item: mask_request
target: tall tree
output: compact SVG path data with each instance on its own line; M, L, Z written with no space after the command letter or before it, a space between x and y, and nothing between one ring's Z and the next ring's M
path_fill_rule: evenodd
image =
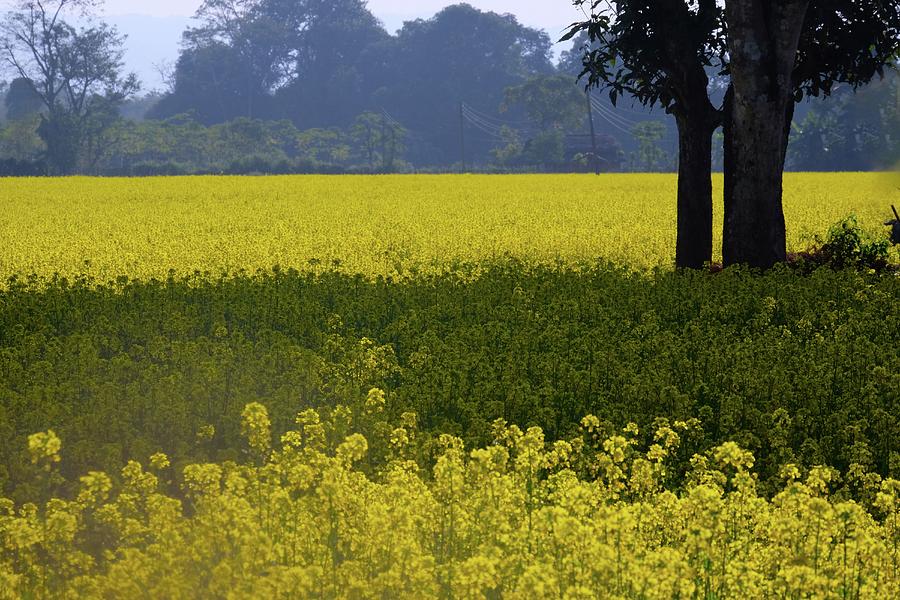
M808 95L828 95L836 83L844 82L858 88L880 73L897 55L900 38L900 4L893 0L724 0L591 0L591 20L573 25L570 37L587 30L596 48L587 49L584 61L590 84L610 86L612 95L628 92L646 104L660 103L677 118L680 137L678 248L676 262L680 265L696 264L696 245L683 246L681 240L706 239L706 224L711 224L711 204L707 205L709 141L716 124L724 119L725 210L723 252L726 264L741 263L764 268L786 258L785 227L782 206L782 175L795 102ZM730 80L723 114L708 105L706 69L716 65ZM704 193L688 195L685 191L697 188ZM686 229L691 222L699 225L694 229Z
M725 125L727 186L723 256L726 264L743 263L758 267L767 267L786 258L785 223L781 200L783 167L787 149L789 119L794 105L793 75L809 0L728 0L726 6L732 87L728 118Z
M248 84L253 78L248 74L246 62L242 61L236 49L221 42L213 42L205 45L185 47L178 59L174 73L174 89L167 94L149 111L148 116L155 119L166 119L177 115L191 113L201 123L211 125L252 114L259 118L272 116L276 113L273 95L261 84Z
M217 123L238 117L259 118L285 117L304 127L345 124L366 107L366 87L367 71L363 57L369 47L389 36L361 0L205 0L195 15L200 24L184 34L184 48L176 66L174 88L153 113L153 117L166 117L193 110L204 123Z
M285 73L286 84L278 93L279 102L291 110L295 121L304 127L323 127L348 124L357 114L374 107L371 100L375 85L370 63L373 59L373 48L385 43L390 37L376 17L369 11L364 0L266 0L266 7L278 21L288 24L290 33L287 40L288 56Z
M504 99L504 89L519 84L537 74L554 72L550 58L551 42L546 33L521 25L514 16L481 11L465 3L446 7L431 18L407 22L394 38L384 45L381 52L373 57L372 68L379 84L372 101L386 108L409 130L410 149L421 161L434 164L449 163L459 159L459 102L463 101L494 119L520 119L522 115L513 114L500 115L498 109ZM496 140L484 135L470 135L466 140L466 155L475 161L486 159Z
M0 49L7 64L17 76L29 80L44 106L39 133L47 146L47 160L53 174L69 174L75 170L83 143L97 135L99 130L109 125L103 116L139 88L135 75L122 76L123 38L107 23L94 23L92 10L100 4L97 0L20 0L0 24ZM76 27L66 21L66 17L74 17L87 24Z
M586 31L591 45L585 46L582 75L587 77L588 85L608 88L613 102L620 96L629 95L645 106L659 105L675 117L679 136L679 168L678 172L676 266L686 268L699 268L712 259L712 134L722 121L721 107L714 106L710 99L708 67L724 66L726 53L722 7L714 0L576 0L575 5L590 5L590 19L573 25L563 40L570 39Z
M288 24L278 20L263 0L204 0L194 16L201 24L186 31L183 37L187 51L194 56L193 67L206 71L190 73L200 81L207 81L217 88L220 96L226 95L230 97L223 100L231 106L226 118L242 117L251 118L269 115L266 109L272 94L284 77L282 66L287 59ZM176 90L179 84L187 87L197 84L193 81L185 81L185 72L178 73L178 67L188 67L188 63L179 61L175 77Z
M786 240L782 198L782 179L795 102L808 95L829 95L836 83L846 83L855 88L870 81L895 59L900 48L900 4L892 0L726 0L731 86L725 125L725 212L723 242L723 257L726 264L746 264L764 269L786 259Z

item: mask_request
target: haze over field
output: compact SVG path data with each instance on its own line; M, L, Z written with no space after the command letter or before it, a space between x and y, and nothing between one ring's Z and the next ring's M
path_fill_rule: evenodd
M682 95L661 77L697 55L695 96L720 123L729 86L723 34L708 31L706 49L678 57L673 64L636 65L618 58L653 35L676 41L690 23L677 27L646 10L647 26L635 27L636 41L599 55L600 39L620 39L584 29L608 22L585 14L593 4L587 0L497 0L400 2L385 0L200 0L151 2L109 0L0 0L0 124L0 175L66 174L117 175L465 172L673 172L679 169L680 135L694 130L712 134L705 123L675 126ZM816 79L792 106L784 166L791 171L866 171L892 168L900 159L900 78L892 70L885 79L873 78L881 66L866 47L858 75ZM34 40L34 31L47 15L30 24L25 14L40 15L50 6L62 6L63 27L47 34L57 41ZM58 51L81 58L58 77L43 70L40 55L59 42ZM587 47L597 65L619 65L593 84L585 99L584 58ZM77 127L41 128L42 119L60 107L75 107ZM711 170L725 170L724 134L712 135ZM884 15L870 12L868 28L886 29ZM696 2L684 1L685 19L694 19ZM831 65L821 73L841 73L844 65ZM55 90L69 90L68 97L60 104ZM852 83L869 81L855 95ZM630 5L624 0L612 3L619 11ZM640 56L663 57L668 50Z
M150 3L140 3L133 0L107 0L105 12L107 19L128 36L126 60L129 68L136 72L148 90L160 87L162 81L155 65L173 61L177 59L181 34L192 22L191 18L200 4L200 0L161 0ZM573 7L570 0L473 0L468 3L482 10L514 14L524 25L545 30L554 41L560 38L565 28L580 17L580 12ZM370 10L381 20L388 31L394 33L405 21L430 17L451 2L447 0L372 0L368 4ZM563 44L554 47L557 54L562 50ZM11 0L5 0L2 4L7 7Z

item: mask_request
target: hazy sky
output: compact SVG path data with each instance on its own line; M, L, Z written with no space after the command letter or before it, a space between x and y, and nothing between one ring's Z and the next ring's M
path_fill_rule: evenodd
M562 28L574 21L579 13L570 0L470 0L469 3L483 10L489 10L502 13L514 13L524 24L545 29L554 37ZM443 7L453 2L447 0L370 0L369 9L385 22L386 26L392 30L398 27L403 21L419 17L429 17ZM140 14L158 16L190 16L200 4L200 0L106 0L106 14L115 15Z

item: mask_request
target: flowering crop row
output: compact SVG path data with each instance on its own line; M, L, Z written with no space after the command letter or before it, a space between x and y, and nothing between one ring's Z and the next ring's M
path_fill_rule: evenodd
M0 499L0 598L461 598L582 599L605 598L891 598L900 596L900 525L900 480L873 481L869 506L831 496L836 472L820 466L803 472L794 465L783 465L781 490L770 500L757 494L753 455L730 442L693 456L684 486L669 490L670 460L696 421L659 422L646 448L636 442L640 430L633 424L607 438L600 436L597 417L585 417L576 436L548 443L539 427L525 430L496 421L491 445L466 452L461 439L443 434L432 448L428 468L413 459L421 449L415 414L406 412L394 428L383 419L384 392L372 389L357 424L351 409L340 406L331 411L304 410L273 449L268 412L256 402L243 408L241 429L246 443L241 462L190 464L175 473L166 454L154 454L145 466L131 460L115 477L99 471L83 475L72 498L18 506ZM39 479L51 481L60 453L59 440L52 431L30 437L28 449ZM388 447L388 462L372 473L365 465L371 443ZM166 492L175 480L181 491L176 497Z
M668 175L530 175L502 176L273 177L269 178L212 177L129 179L7 179L0 182L3 213L0 217L0 279L15 274L88 274L103 281L122 276L164 279L171 268L180 276L198 270L212 273L265 270L274 265L315 270L334 267L343 273L405 277L418 273L434 274L508 255L532 264L572 263L599 258L636 268L672 265L675 241L675 177ZM854 211L867 229L881 229L898 194L883 174L788 174L785 184L785 208L791 249L805 250L811 237ZM720 247L722 209L716 206L716 248Z
M900 312L900 278L824 268L806 276L785 268L760 276L733 269L716 275L662 272L646 276L606 267L533 269L511 262L491 267L473 281L455 274L404 282L374 281L333 273L318 276L289 271L213 280L200 277L162 282L130 282L98 287L86 280L19 282L0 292L0 440L0 492L22 502L42 499L28 478L29 459L20 452L29 433L54 428L70 451L60 473L71 483L85 470L115 471L124 460L141 460L164 448L176 463L232 460L239 442L241 409L248 400L267 404L277 434L287 430L298 409L360 403L371 386L387 390L393 416L415 410L427 435L455 432L472 448L491 442L491 422L500 417L524 427L538 424L551 439L568 436L584 414L598 415L608 433L632 420L647 430L656 417L702 420L703 430L684 441L690 448L678 461L683 473L691 454L733 439L755 454L763 491L773 492L782 463L822 464L900 478ZM858 484L845 481L848 495L856 495Z

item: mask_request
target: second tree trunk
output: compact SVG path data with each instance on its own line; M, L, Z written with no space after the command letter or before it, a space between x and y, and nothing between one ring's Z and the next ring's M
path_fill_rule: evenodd
M679 134L679 156L677 210L676 267L681 268L701 268L712 260L712 228L713 224L712 203L711 159L712 139L715 124L706 119L691 119L683 117L676 117Z

